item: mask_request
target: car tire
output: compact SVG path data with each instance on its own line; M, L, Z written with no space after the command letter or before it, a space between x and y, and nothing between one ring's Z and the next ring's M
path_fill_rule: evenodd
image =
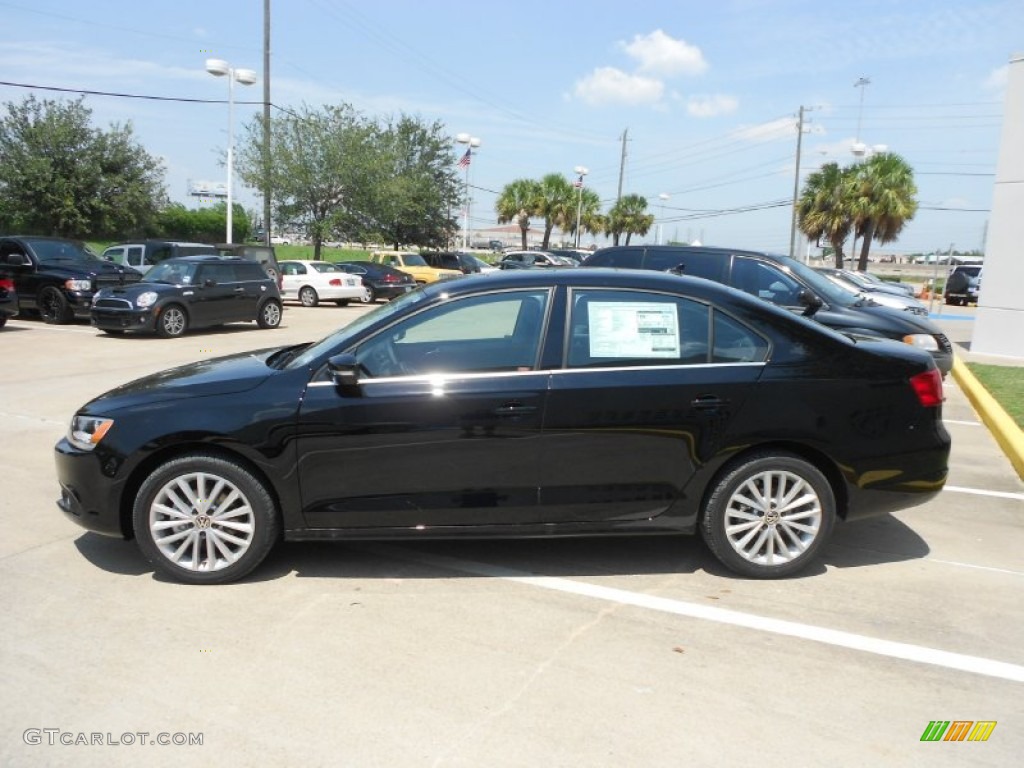
M187 312L180 304L169 304L162 309L156 320L156 330L158 335L164 338L176 338L182 336L187 331L189 323Z
M280 523L276 505L265 484L244 466L233 459L210 454L190 454L166 462L149 475L138 491L133 508L134 533L143 554L159 573L177 581L193 584L218 584L237 580L248 574L263 561L279 537Z
M257 319L257 323L260 328L265 329L276 328L280 326L282 319L282 306L276 299L268 299L260 308Z
M791 453L766 451L752 454L727 470L714 484L708 497L701 523L702 535L714 555L730 570L747 577L769 579L789 576L808 566L830 537L836 514L835 498L831 485L821 471L805 460Z
M319 298L316 290L310 286L303 286L298 293L298 299L303 306L310 307L316 307L319 303Z
M346 306L350 303L348 299L339 299L334 302L337 306L342 307Z
M372 286L364 285L363 292L360 297L361 303L367 304L374 303L377 298L376 291Z
M6 325L7 321L7 316L2 314L0 314L0 328L2 328Z
M41 317L47 324L68 324L73 318L73 313L66 298L58 287L48 286L43 288L38 297L38 306Z

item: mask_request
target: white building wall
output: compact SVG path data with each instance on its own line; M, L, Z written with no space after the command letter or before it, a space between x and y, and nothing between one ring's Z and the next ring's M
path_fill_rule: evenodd
M1024 359L1024 53L1012 55L1009 66L1003 125L990 220L988 229L982 282L971 347L973 353Z

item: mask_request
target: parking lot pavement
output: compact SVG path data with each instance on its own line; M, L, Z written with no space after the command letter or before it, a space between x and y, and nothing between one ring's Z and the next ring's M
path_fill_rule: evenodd
M157 580L133 544L85 533L57 512L52 448L77 406L108 388L175 363L320 337L363 307L287 308L284 327L266 332L243 326L171 340L101 336L85 325L56 327L15 319L1 333L0 409L7 437L0 449L0 611L4 617L0 687L0 765L151 765L612 766L742 765L1015 765L1024 749L1024 487L951 377L944 414L954 442L948 489L931 503L885 518L840 526L819 567L786 581L751 582L727 575L696 538L282 545L247 581L206 589ZM922 743L923 732L934 721L995 721L987 742Z

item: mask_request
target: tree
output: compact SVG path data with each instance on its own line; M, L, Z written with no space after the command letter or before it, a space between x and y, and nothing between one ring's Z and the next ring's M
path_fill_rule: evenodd
M797 203L798 226L807 237L816 240L825 237L834 249L836 268L843 268L843 245L853 227L853 220L849 192L852 176L852 169L839 167L838 163L826 163L818 170L809 175Z
M459 197L458 177L451 160L450 140L442 123L425 124L414 118L404 115L387 123L376 137L376 153L373 165L375 179L359 198L363 223L396 248L409 243L443 248L454 225L449 212L457 205Z
M613 237L613 244L618 246L621 233L626 235L625 245L629 245L630 239L632 234L646 235L654 223L655 217L650 214L646 214L647 204L646 197L634 194L622 196L610 210L607 217L607 230Z
M556 225L564 231L568 231L571 222L575 227L576 205L577 197L573 186L564 176L558 173L551 173L544 176L539 183L537 189L537 214L545 219L544 235L541 247L546 250L550 244L550 235Z
M376 162L376 127L345 104L314 110L306 106L276 118L271 122L270 175L268 186L271 191L276 219L303 225L314 243L314 259L320 260L322 244L338 227L365 229L373 219L360 209L368 198ZM255 116L245 129L245 134L235 164L240 177L250 187L262 188L264 179L263 135L262 116Z
M599 234L605 231L607 224L607 218L600 213L600 198L596 191L587 188L583 188L577 201L579 215L580 227L583 231L593 234ZM576 219L572 218L568 231L575 235L576 227Z
M163 165L136 142L131 125L113 124L105 131L91 127L91 113L81 98L73 102L40 100L31 95L20 103L6 103L6 116L0 118L0 229L77 238L138 236L150 231L158 211L166 202Z
M884 244L897 239L907 221L913 219L917 209L916 195L917 191L911 167L899 156L893 153L881 153L871 157L864 164L854 167L849 188L850 210L857 233L863 240L858 264L858 270L866 271L871 244L874 238Z
M170 204L159 213L156 220L155 229L157 235L162 238L213 243L221 242L224 238L226 227L226 203L221 202L215 206L190 210L178 203ZM240 204L233 203L233 242L244 242L251 235L251 224L248 215Z
M521 246L523 250L527 250L527 235L531 217L538 215L540 191L538 182L530 179L523 178L512 181L503 188L496 201L495 207L498 223L502 224L514 221L520 226L522 242Z

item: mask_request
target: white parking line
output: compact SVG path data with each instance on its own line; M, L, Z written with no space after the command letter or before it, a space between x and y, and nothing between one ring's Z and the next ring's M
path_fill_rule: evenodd
M512 569L439 555L411 552L399 547L367 545L361 548L387 556L410 560L444 569L510 581L560 592L765 632L808 640L834 646L1017 682L1024 682L1024 666L985 658L892 641L780 619L776 619L651 595L561 578L536 576Z
M957 420L947 419L943 419L944 424L948 424L968 426L981 426L981 422L977 421Z
M969 494L1024 501L1024 493L994 491L946 485L942 490L949 492Z

